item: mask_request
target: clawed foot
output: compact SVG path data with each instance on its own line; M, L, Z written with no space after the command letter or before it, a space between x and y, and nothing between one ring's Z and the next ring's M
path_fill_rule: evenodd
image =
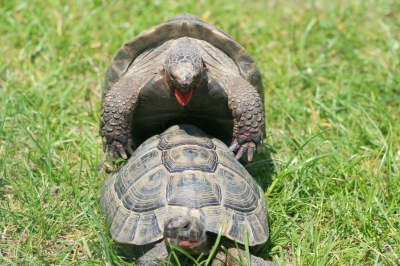
M128 158L127 153L131 156L135 153L134 152L132 148L132 141L133 140L129 139L124 143L122 143L116 140L112 140L112 143L110 144L106 143L108 142L103 142L103 150L105 153L108 149L110 155L110 159L114 159L114 157L117 151L117 155L118 157L118 153L123 159L127 159Z
M245 152L247 152L248 160L249 161L251 161L253 159L253 155L255 150L258 149L258 153L260 150L260 144L257 145L253 142L246 142L242 144L239 144L236 139L234 139L231 145L228 149L227 152L237 151L236 155L236 159L240 159Z

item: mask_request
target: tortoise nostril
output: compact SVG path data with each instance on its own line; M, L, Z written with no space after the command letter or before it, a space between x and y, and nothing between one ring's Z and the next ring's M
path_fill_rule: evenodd
M183 79L182 77L181 84L184 85L188 85L190 82L190 77L184 77Z

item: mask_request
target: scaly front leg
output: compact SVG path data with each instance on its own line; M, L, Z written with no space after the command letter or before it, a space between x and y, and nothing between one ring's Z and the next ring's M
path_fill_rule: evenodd
M136 262L138 266L158 266L165 265L162 260L166 260L168 256L168 251L165 243L164 241L157 244L150 250L142 256L138 258Z
M228 76L223 81L223 85L228 96L228 105L232 112L234 119L233 137L232 144L227 151L237 151L236 159L238 159L242 156L244 152L247 152L249 161L252 161L254 150L259 149L262 139L265 134L264 113L264 108L260 96L255 88L251 84L241 77L237 76Z
M111 159L114 158L115 152L118 151L121 156L125 159L128 157L126 153L127 152L131 155L133 155L131 132L131 123L132 117L139 100L138 99L140 91L148 81L148 79L143 79L139 77L131 76L125 76L112 87L103 100L100 123L100 135L102 136L104 152L109 151Z
M225 264L219 263L213 264L213 266L216 265L227 265L232 266L249 265L245 262L247 262L247 255L245 251L241 249L239 249L235 247L227 248L228 254L226 254L226 259ZM250 265L253 266L278 266L274 262L265 260L259 257L250 254ZM220 257L222 257L221 254ZM240 260L243 259L243 261Z

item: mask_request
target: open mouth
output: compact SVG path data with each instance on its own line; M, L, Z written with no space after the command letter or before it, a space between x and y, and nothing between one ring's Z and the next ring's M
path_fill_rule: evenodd
M171 243L177 246L184 248L194 249L200 246L201 243L199 242L195 242L187 240L189 239L181 238L176 238L170 237L172 238L169 238L170 243Z
M177 88L175 88L174 93L175 91L175 95L180 105L183 106L187 105L191 98L194 91L194 89L193 88L188 90L189 91L184 92L180 90Z

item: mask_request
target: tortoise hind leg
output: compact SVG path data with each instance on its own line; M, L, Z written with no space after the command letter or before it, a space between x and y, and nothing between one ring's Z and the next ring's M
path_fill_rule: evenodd
M132 75L128 75L119 80L107 93L103 100L100 123L100 134L103 139L103 151L109 150L112 159L117 151L125 160L128 157L126 153L133 154L131 134L131 122L134 111L138 103L139 94L141 90L147 83L149 79L145 79Z
M228 76L222 79L223 86L228 96L228 105L232 112L234 124L232 145L230 147L228 151L233 151L237 150L237 160L247 151L248 161L252 160L254 150L259 149L262 139L265 134L264 113L264 108L259 94L255 88L247 81L241 77L232 75L233 76Z

